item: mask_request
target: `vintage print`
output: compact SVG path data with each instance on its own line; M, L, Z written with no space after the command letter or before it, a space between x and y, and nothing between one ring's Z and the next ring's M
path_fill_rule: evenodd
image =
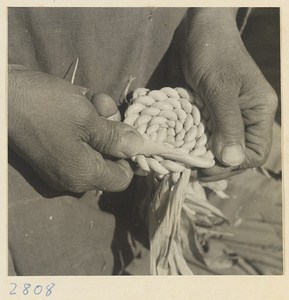
M221 7L8 7L8 218L9 276L172 275L283 275L281 136L280 49L280 8Z

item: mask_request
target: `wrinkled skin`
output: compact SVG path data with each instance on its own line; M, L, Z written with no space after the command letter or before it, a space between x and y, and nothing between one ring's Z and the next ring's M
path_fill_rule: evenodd
M188 27L189 33L187 39L180 37L180 45L183 69L186 81L204 100L211 115L213 123L213 151L217 158L217 163L212 169L202 170L203 180L215 180L227 177L249 168L261 166L266 160L270 152L272 137L272 127L278 103L277 96L245 48L242 41L236 25L236 9L205 8L188 11ZM229 151L223 150L226 145L236 145Z
M56 189L80 192L98 188L109 191L121 191L127 187L133 175L129 162L123 159L136 154L141 150L143 141L139 134L128 125L117 122L112 122L100 117L95 108L85 95L85 89L75 86L64 80L45 74L28 70L18 66L9 66L9 108L8 129L10 147L28 162L42 178ZM213 149L218 161L214 168L202 170L202 180L215 180L227 177L246 169L262 165L267 158L270 150L272 137L272 126L277 106L277 98L274 92L244 47L236 25L236 9L205 8L207 9L191 9L188 14L188 38L184 37L181 31L179 37L183 70L187 83L205 100L213 121ZM234 146L230 151L223 151L225 145Z
M52 186L59 190L68 190L74 192L82 192L98 188L109 191L120 191L126 188L132 179L133 173L128 161L124 159L138 152L142 147L143 140L139 133L129 126L120 122L112 122L100 117L95 108L85 95L86 89L73 85L66 81L47 74L36 72L15 65L9 67L9 100L8 104L9 113L8 122L9 146L29 163L40 176ZM110 159L105 159L102 154L109 155Z

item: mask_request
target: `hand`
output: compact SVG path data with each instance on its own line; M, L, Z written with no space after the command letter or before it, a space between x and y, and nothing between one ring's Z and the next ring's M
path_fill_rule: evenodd
M206 180L215 180L223 178L245 169L260 166L265 162L270 152L272 136L272 128L278 101L275 93L245 48L242 41L236 25L236 9L206 8L193 9L188 12L188 36L181 45L182 53L182 64L186 81L204 100L211 115L213 126L213 150L218 162L213 168L201 171L204 176L209 176Z
M68 190L74 192L82 192L97 188L109 191L119 191L125 189L132 179L133 172L128 162L123 159L138 153L143 144L143 140L139 133L131 127L120 122L109 121L99 116L98 112L85 95L87 91L84 87L73 85L66 81L47 74L32 71L20 66L12 65L9 68L8 82L8 108L9 112L8 123L9 146L29 163L42 178L53 187L60 190Z

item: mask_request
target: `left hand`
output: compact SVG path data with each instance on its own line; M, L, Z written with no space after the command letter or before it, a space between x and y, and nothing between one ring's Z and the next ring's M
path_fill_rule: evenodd
M278 101L275 93L245 48L240 36L236 23L236 9L206 8L189 9L188 16L188 35L184 37L181 49L185 49L182 53L182 63L186 81L204 100L211 115L213 126L213 151L218 161L214 167L202 170L203 180L217 180L250 168L261 166L266 160L270 152L272 137L272 128Z

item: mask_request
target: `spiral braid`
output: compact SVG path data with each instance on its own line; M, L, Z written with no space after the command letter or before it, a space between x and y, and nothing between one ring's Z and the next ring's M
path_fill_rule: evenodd
M142 134L144 138L150 140L163 144L169 149L178 149L180 157L183 154L212 160L214 156L211 150L211 137L212 128L209 113L202 99L183 88L178 87L174 89L170 87L165 87L160 90L149 90L145 88L139 88L134 91L130 104L125 113L125 118L124 122L136 128ZM167 174L171 173L173 180L177 181L181 173L187 167L184 163L179 161L177 156L172 159L168 159L161 155L155 155L147 156L140 154L131 159L136 162L143 173L147 174L152 171L160 178Z

